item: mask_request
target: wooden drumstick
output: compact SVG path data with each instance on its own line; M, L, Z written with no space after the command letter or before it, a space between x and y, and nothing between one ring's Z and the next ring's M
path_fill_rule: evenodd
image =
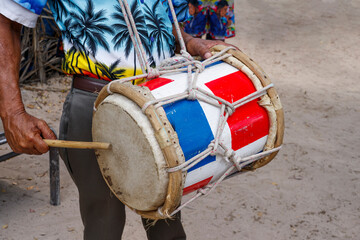
M47 144L50 147L68 148L87 149L104 149L106 150L111 148L111 144L110 143L96 142L87 142L73 141L57 140L43 139Z

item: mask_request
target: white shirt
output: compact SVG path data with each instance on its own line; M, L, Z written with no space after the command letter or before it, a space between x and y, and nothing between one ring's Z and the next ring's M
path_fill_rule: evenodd
M0 14L1 14L11 20L21 24L27 27L34 28L36 25L38 15L31 11L23 7L17 3L12 0L0 0Z

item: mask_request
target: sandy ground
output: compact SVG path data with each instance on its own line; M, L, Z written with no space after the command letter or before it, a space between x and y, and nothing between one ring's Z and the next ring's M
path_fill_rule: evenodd
M215 193L197 201L183 211L183 221L189 239L255 239L359 239L360 229L360 155L357 151L360 146L360 93L359 77L360 73L360 1L312 0L297 1L293 0L242 0L236 2L237 37L230 40L256 61L272 79L281 98L285 111L286 129L284 147L274 161L261 169L228 180L218 187ZM78 209L77 191L62 163L61 168L61 206L49 206L48 156L28 156L22 155L7 162L0 163L0 239L28 240L39 239L82 239L82 226ZM31 90L23 89L23 96L29 112L44 118L57 130L63 100L67 90L67 79L57 82L53 80L49 86L32 86ZM146 239L138 216L130 211L123 239ZM5 153L8 148L0 145L1 153Z

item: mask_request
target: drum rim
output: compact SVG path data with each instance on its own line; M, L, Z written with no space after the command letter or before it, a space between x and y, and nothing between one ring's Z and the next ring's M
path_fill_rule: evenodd
M152 126L159 144L164 156L166 163L169 168L177 166L185 161L184 155L181 149L176 133L168 120L162 107L157 109L154 105L150 105L146 109L144 114L147 116ZM174 172L168 172L168 179L169 181L165 200L163 206L156 211L140 211L129 206L125 203L128 207L136 211L140 215L145 218L154 219L170 218L170 214L177 208L181 200L184 181L184 175L181 170ZM127 83L113 82L113 83L106 85L100 92L94 104L94 108L96 109L110 93L118 93L128 98L138 105L141 109L149 100L149 96L145 96L139 89L142 87ZM111 187L102 173L105 181L113 193L117 196Z
M108 142L112 145L110 151L106 150L96 150L97 161L104 177L110 183L112 183L112 189L116 192L119 199L124 203L134 208L146 211L155 210L162 204L167 192L168 180L166 161L161 150L150 123L147 118L133 101L120 94L112 94L105 98L98 107L93 116L93 122L92 131L94 141ZM138 158L134 156L138 153L140 148L142 152L147 152L143 158ZM139 168L139 164L145 165L136 173L129 169L133 167ZM133 182L127 179L137 176L135 179L146 179L146 182L142 181L137 181ZM141 161L132 161L122 160L124 156L128 156L123 159L135 159ZM125 146L126 152L118 152L120 148ZM121 132L115 133L113 123L118 125L115 129ZM133 136L136 137L136 143L133 142L135 139L129 139ZM131 142L131 146L127 146L126 142ZM129 131L135 134L126 133L124 131ZM122 124L116 124L119 119ZM151 174L144 178L144 174ZM148 186L142 190L143 186ZM125 164L129 167L124 168ZM123 143L119 145L118 141ZM144 192L149 191L146 195ZM124 130L121 130L123 126Z

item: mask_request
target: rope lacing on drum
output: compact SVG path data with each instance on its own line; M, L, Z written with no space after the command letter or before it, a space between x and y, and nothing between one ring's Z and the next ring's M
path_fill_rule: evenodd
M174 215L199 197L208 195L208 194L216 188L222 181L230 176L234 175L233 171L237 168L238 173L246 166L252 163L281 149L281 145L280 147L275 148L244 158L236 157L238 158L233 158L233 164L218 180L213 183L209 184L204 187L197 190L195 195L176 209L176 210L171 213L170 216Z
M111 83L116 82L124 83L143 78L152 79L164 74L187 71L187 77L188 87L185 92L149 101L144 104L142 108L143 113L150 106L157 108L178 101L185 99L192 100L198 100L220 108L220 115L217 129L213 141L211 141L207 148L195 156L178 166L167 169L168 173L179 171L185 172L210 155L213 156L219 154L223 155L226 161L233 163L223 175L214 182L198 190L193 198L184 203L169 216L172 216L197 198L209 194L221 182L235 171L239 172L246 166L270 154L279 150L281 146L270 150L266 150L260 153L244 158L238 157L232 149L226 148L221 141L221 137L229 117L234 113L236 109L249 102L260 98L266 94L268 89L274 86L270 84L235 102L231 103L214 95L213 93L197 87L198 74L205 70L206 66L233 56L227 52L235 48L230 46L225 48L221 51L214 54L209 58L203 61L196 60L187 52L184 40L183 40L173 5L171 0L167 0L173 19L180 46L180 56L176 56L163 60L157 68L151 68L140 38L127 0L119 0L129 31L143 74L135 76L112 81L108 86L107 92L112 95L111 87ZM245 65L240 69L251 78L257 76L251 76L252 72ZM157 210L161 216L164 216L161 207Z

